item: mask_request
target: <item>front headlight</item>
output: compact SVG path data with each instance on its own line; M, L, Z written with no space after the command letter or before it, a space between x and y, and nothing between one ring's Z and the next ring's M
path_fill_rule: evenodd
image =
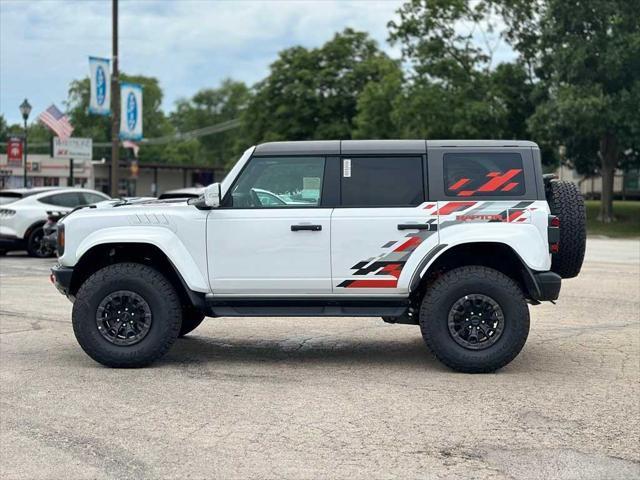
M5 218L10 217L16 214L16 212L15 210L7 209L0 209L0 217L1 217Z

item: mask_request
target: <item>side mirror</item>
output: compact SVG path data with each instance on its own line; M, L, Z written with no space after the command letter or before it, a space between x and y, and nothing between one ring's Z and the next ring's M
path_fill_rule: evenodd
M209 185L205 188L204 195L204 202L207 207L212 208L216 208L220 206L221 200L221 188L220 183L214 183Z

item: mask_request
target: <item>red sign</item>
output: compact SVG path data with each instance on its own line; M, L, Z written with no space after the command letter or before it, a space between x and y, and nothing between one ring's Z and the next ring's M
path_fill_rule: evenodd
M22 165L23 155L23 146L22 139L16 137L12 137L8 139L7 148L7 162L8 166L15 166L19 167Z

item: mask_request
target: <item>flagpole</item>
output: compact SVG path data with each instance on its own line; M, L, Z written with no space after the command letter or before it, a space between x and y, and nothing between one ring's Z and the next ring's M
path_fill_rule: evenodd
M119 154L119 135L120 101L118 61L118 0L112 0L112 64L111 99L112 121L112 146L110 182L111 186L111 196L115 198L119 195L118 186Z

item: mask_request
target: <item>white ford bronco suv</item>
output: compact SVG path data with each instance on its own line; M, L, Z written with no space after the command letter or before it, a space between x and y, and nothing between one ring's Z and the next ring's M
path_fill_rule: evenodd
M511 362L523 348L529 332L528 304L557 300L562 278L576 277L581 268L585 246L585 212L582 197L574 184L543 176L538 145L525 141L350 140L265 143L247 150L222 182L209 185L200 198L135 202L118 201L75 210L61 221L58 236L59 263L52 271L52 282L74 303L72 317L75 336L87 355L110 367L146 366L166 353L178 337L191 332L207 317L246 316L379 316L387 322L419 325L424 339L437 358L450 367L463 372L491 372Z

